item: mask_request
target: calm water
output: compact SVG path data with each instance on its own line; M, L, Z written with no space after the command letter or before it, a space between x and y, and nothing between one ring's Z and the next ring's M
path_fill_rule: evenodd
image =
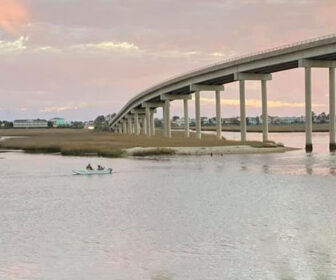
M302 150L283 154L206 156L200 157L172 157L156 159L107 159L34 155L19 153L0 153L0 279L67 280L109 280L174 279L178 280L231 279L336 279L336 156L328 153L328 134L314 134L315 153L307 156ZM93 165L102 164L115 170L114 175L94 176L71 176L71 169L84 167L89 161ZM288 145L303 147L304 134L272 134L270 138ZM251 139L260 139L261 134L250 134ZM229 138L239 137L238 133L225 134Z

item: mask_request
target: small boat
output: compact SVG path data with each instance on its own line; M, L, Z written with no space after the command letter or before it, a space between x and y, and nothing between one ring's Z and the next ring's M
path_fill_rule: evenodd
M72 172L76 175L88 175L111 174L112 172L112 168L107 168L105 169L100 170L96 169L90 170L86 169L82 169L72 170Z

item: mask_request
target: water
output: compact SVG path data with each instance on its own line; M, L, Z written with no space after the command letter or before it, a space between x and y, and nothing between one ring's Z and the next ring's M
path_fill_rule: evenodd
M54 280L95 279L103 280L174 279L178 280L231 279L335 279L336 275L336 175L336 156L328 153L328 134L314 134L315 153L307 156L302 150L281 154L172 157L144 159L112 159L31 155L20 153L0 153L0 279ZM101 164L115 169L114 175L92 176L71 176L71 170L85 166L90 162L94 165ZM271 139L302 148L304 134L272 134Z

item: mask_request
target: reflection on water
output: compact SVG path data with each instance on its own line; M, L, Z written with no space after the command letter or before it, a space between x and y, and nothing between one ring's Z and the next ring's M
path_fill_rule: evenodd
M195 280L216 279L336 279L336 191L335 187L336 155L328 153L328 135L316 135L315 153L307 154L302 150L278 154L205 156L199 157L171 157L140 159L112 159L39 155L30 155L22 153L3 153L0 168L0 279L40 280L77 279L85 280L98 279ZM104 176L72 176L70 170L85 167L89 162L95 166L99 164L111 167L117 172ZM301 135L282 135L280 141L288 145L284 138L301 147Z

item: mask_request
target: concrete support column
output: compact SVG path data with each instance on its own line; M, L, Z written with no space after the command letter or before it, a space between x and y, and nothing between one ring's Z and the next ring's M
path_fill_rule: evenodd
M147 128L146 127L146 123L145 116L142 117L142 122L143 134L146 135Z
M330 69L329 67L329 91L330 89L329 96L329 114L330 132L330 143L329 147L331 152L335 151L336 150L335 133L335 68L331 67Z
M268 117L267 98L267 84L266 80L262 80L261 82L262 94L262 118L263 126L263 141L264 143L268 141Z
M185 99L183 100L184 104L184 120L185 124L184 122L185 128L185 137L189 137L190 136L189 127L189 121L188 104L188 99Z
M200 107L200 92L201 91L197 90L195 92L195 106L196 124L196 137L197 139L201 139L201 124Z
M132 126L132 119L130 116L128 119L128 134L132 134L132 129L133 131Z
M311 152L313 151L312 138L312 107L311 86L311 68L309 67L305 67L305 119L306 139L306 147L305 145L306 152Z
M241 136L241 141L246 141L246 114L245 95L245 82L244 80L240 80L239 82L240 94L240 118Z
M135 130L135 134L138 135L140 134L140 129L139 118L139 114L136 112L134 115L134 120Z
M123 130L123 134L127 134L127 125L125 119L122 123Z
M170 111L170 100L165 100L164 109L164 113L165 131L165 136L169 138L171 138L171 128Z
M163 118L163 133L164 137L167 137L167 133L166 135L167 130L167 126L166 113L166 108L165 103L163 107L162 106Z
M150 125L151 129L151 136L155 136L155 127L154 116L154 112L153 110L150 114L150 121L151 127Z
M217 139L221 139L222 126L221 121L221 104L220 91L216 91L216 125L217 135Z
M146 106L145 111L145 116L146 130L146 134L147 136L151 136L150 121L150 107L148 106Z

